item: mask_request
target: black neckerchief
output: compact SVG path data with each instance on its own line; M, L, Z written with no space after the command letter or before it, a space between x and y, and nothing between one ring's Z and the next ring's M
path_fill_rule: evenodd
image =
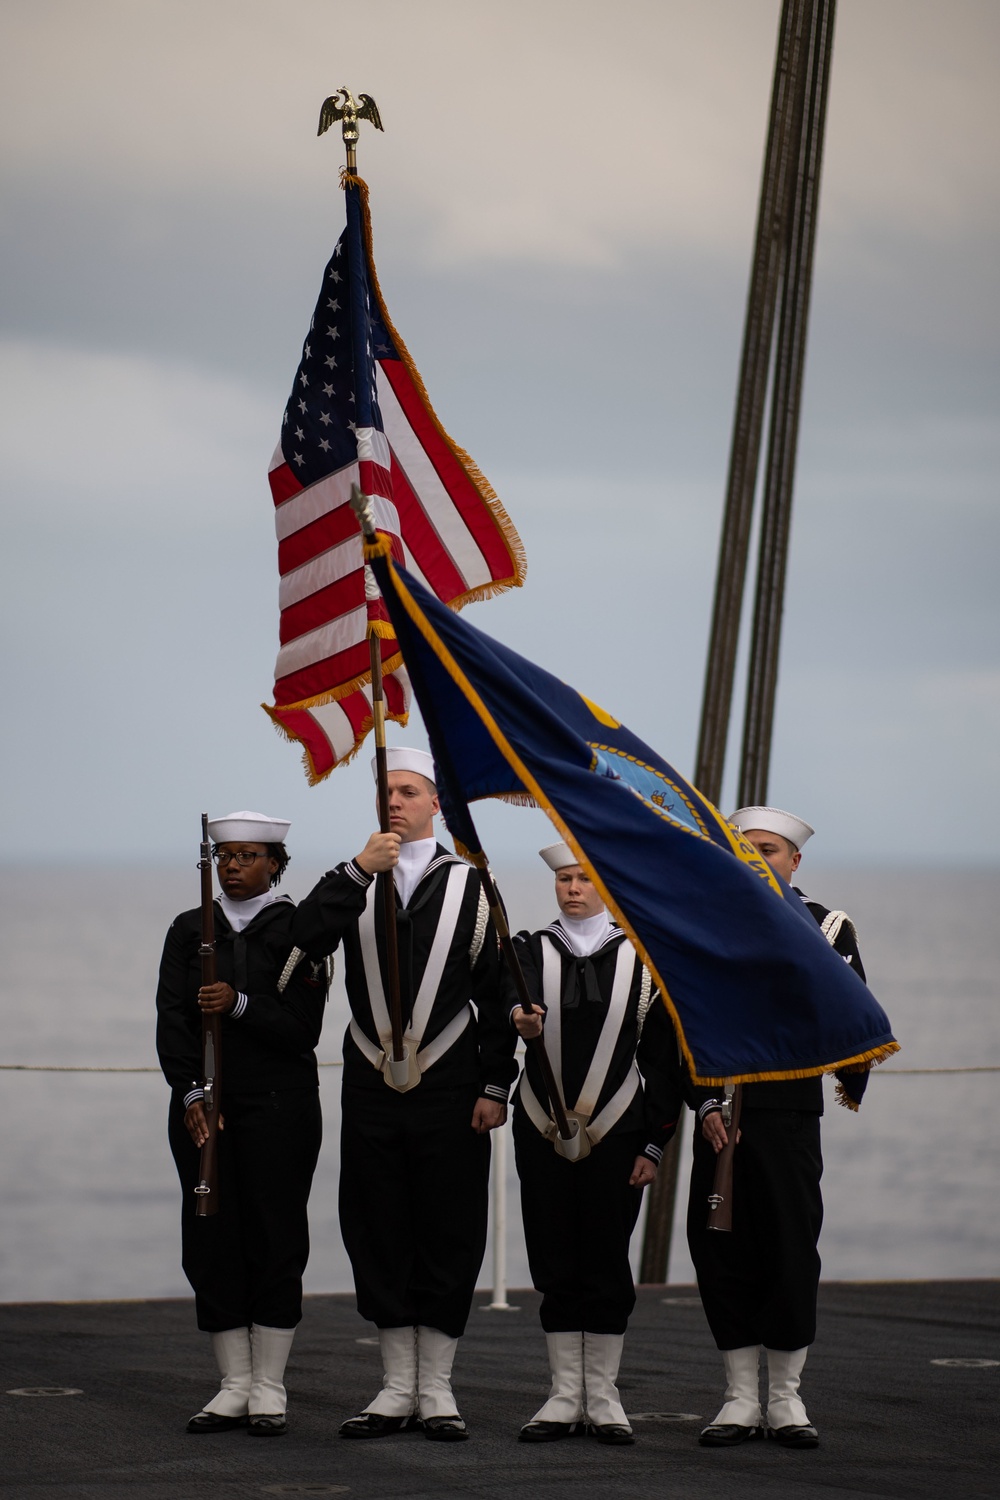
M579 1008L581 1002L603 1004L594 963L595 959L612 947L617 947L625 937L623 930L612 924L602 943L592 954L580 957L570 947L564 931L558 922L554 922L545 931L545 935L556 940L557 949L567 965L561 998L561 1009L574 1010Z
M601 1004L602 1000L592 956L582 957L572 955L567 960L565 978L561 1000L561 1009L572 1010L579 1008L581 1002Z
M233 947L233 987L237 993L249 994L249 985L247 955L247 934L258 932L272 920L274 915L285 906L294 905L291 897L283 892L275 901L264 906L241 932L237 932L231 926L220 903L215 903L216 916L222 919L223 928L216 938L231 938Z

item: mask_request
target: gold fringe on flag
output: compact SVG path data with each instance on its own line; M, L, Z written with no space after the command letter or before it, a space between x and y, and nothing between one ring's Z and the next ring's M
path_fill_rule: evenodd
M771 1071L742 1075L731 1075L729 1079L721 1076L705 1077L696 1076L694 1080L697 1084L707 1086L721 1086L728 1081L744 1083L808 1078L837 1071L865 1071L868 1067L877 1065L900 1050L898 1042L892 1042L827 1065L798 1070Z
M392 544L392 538L388 533L376 531L374 541L362 540L364 560L369 563L373 558L382 558L391 556Z
M342 684L303 700L279 705L273 705L274 709L287 711L316 708L349 697L356 691L370 685L371 675L370 669L355 675L348 683ZM397 652L382 661L383 676L388 676L403 665L402 653ZM261 704L269 714L272 710L266 704Z
M366 636L370 638L374 636L384 639L395 639L393 627L390 622L379 619L368 620L366 631Z
M302 747L302 763L309 786L316 786L329 777L338 766L347 764L355 759L368 735L374 727L373 716L366 715L363 719L360 728L356 733L354 747L325 771L318 771L307 746L285 727L276 716L276 710L267 704L260 704L271 719L273 727L283 739L292 744L299 743ZM387 714L388 718L405 728L409 721L409 712L398 714Z
M866 1073L886 1059L884 1055L868 1061L856 1061L837 1070L842 1073ZM837 1103L853 1112L858 1112L860 1106L849 1094L845 1088L843 1083L838 1080L835 1091Z
M536 805L542 808L572 850L611 914L627 935L642 962L650 971L673 1023L682 1054L694 1083L700 1086L720 1086L727 1083L747 1083L812 1077L858 1065L877 1064L899 1051L899 1044L893 1041L830 1063L806 1068L749 1072L727 1076L699 1075L680 1017L669 990L650 955L567 825L510 743L464 672L393 568L397 594L410 619L475 712L505 759L531 794Z

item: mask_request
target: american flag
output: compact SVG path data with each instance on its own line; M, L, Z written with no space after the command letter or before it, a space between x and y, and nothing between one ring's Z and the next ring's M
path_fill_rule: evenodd
M302 743L309 780L315 784L357 751L372 724L368 628L380 636L387 716L406 723L410 688L385 607L363 559L360 532L348 500L354 483L373 499L378 529L391 535L393 554L441 600L454 608L522 583L525 569L522 543L486 479L443 430L405 346L389 320L374 271L367 187L359 178L346 177L347 225L327 266L270 469L279 551L280 646L275 671L274 706L263 705L283 733Z

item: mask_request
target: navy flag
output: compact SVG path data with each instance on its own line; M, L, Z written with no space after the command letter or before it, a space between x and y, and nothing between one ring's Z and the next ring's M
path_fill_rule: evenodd
M810 1076L835 1069L862 1070L899 1050L886 1016L864 983L829 945L802 901L706 799L620 722L558 679L465 622L392 560L388 536L365 548L388 609L441 775L439 787L446 823L457 841L476 848L466 804L484 796L533 801L545 810L649 968L663 996L694 1079L702 1084Z

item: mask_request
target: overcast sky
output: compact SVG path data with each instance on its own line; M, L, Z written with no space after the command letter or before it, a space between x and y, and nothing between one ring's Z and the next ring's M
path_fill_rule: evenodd
M779 10L777 0L368 0L363 7L306 0L6 0L1 25L4 286L0 346L3 475L9 498L4 558L6 855L182 857L197 841L199 813L248 806L293 818L292 847L313 859L354 853L370 824L367 755L313 791L258 705L270 697L277 633L276 552L266 470L325 261L343 223L340 132L315 139L319 103L341 83L377 98L386 134L362 126L359 165L371 188L377 262L388 305L447 427L490 477L528 547L526 588L468 611L470 620L559 674L624 720L686 774L693 759L735 384ZM1000 702L997 320L1000 7L963 0L839 0L770 794L818 826L814 858L994 860ZM492 807L481 819L488 848L511 860L548 839L542 815Z

